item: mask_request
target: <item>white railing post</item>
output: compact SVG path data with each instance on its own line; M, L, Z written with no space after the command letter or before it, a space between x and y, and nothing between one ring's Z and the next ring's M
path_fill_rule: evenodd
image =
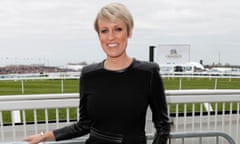
M64 93L64 81L62 77L61 82L61 93Z
M216 77L214 87L215 91L217 89L217 85L218 79Z
M15 110L11 112L12 121L15 123L21 123L21 119L20 112L19 110Z
M16 123L21 123L21 117L20 110L13 110L15 111L11 111L11 117L13 122ZM21 83L22 95L24 95L24 81L22 78Z
M24 80L22 79L21 81L21 85L22 95L24 94Z
M179 90L183 89L182 88L182 78L179 78Z

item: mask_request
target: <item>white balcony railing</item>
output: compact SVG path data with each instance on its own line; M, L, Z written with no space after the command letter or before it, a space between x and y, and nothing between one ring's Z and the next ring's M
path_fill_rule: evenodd
M240 106L240 90L168 90L166 93L170 116L173 122L172 132L197 132L195 131L205 132L212 131L223 132L229 135L238 143L240 142L240 116L239 112ZM5 142L20 141L24 136L44 131L53 129L67 125L77 120L78 120L78 114L79 96L76 92L72 94L55 94L33 95L0 96L0 101L0 142ZM148 110L147 119L146 132L151 135L154 131L151 121L151 112ZM64 109L66 117L62 120L60 112ZM29 115L33 116L32 122L28 122L27 118ZM38 114L40 113L44 115L44 119L39 120ZM69 116L73 113L76 116ZM72 113L72 108L76 111ZM49 116L54 114L54 118ZM75 117L74 121L70 117ZM207 139L207 141L212 141L211 139ZM53 110L53 114L49 112ZM179 143L175 139L174 142Z

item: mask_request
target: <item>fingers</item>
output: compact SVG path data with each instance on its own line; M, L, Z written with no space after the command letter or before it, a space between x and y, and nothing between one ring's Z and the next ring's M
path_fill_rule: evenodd
M37 135L26 136L28 137L23 138L23 141L29 142L29 144L37 144L41 142L42 140L42 138L40 134L35 134Z

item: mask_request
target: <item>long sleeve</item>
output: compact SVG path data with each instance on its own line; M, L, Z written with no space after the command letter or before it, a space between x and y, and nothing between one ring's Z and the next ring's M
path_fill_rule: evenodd
M69 139L82 136L89 133L90 129L91 121L88 117L87 110L86 106L87 96L85 93L84 82L84 71L83 69L81 74L80 81L80 95L79 114L80 118L78 122L73 124L69 126L64 127L59 129L57 129L53 131L56 141Z
M168 115L168 111L167 106L163 83L159 72L159 67L156 63L156 65L153 69L151 83L151 90L150 103L150 107L152 111L152 120L156 129L156 132L155 137L153 141L153 144L166 144L169 136L170 130L170 123Z

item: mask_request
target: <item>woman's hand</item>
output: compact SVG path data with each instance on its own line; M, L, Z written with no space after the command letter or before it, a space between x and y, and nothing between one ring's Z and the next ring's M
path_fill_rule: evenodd
M37 144L41 142L45 141L44 134L40 133L42 134L37 134L25 137L23 140L29 142L29 144Z
M53 132L49 131L51 132L47 132L45 133L41 132L40 134L31 135L24 138L23 141L29 142L29 144L40 144L38 143L43 142L49 140L55 140L55 138Z

